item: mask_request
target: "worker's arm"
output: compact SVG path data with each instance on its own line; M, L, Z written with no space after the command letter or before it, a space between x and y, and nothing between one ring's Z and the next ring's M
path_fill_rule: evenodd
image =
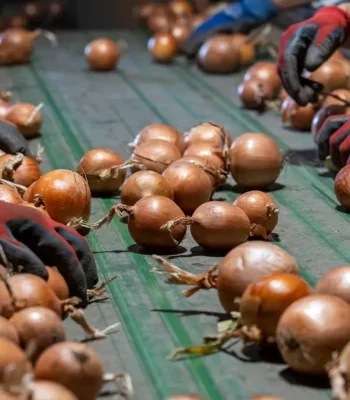
M316 102L318 95L323 89L322 85L304 78L302 73L306 70L313 71L320 67L339 47L347 45L350 31L350 1L337 6L324 7L317 11L313 17L300 23L293 25L282 35L279 52L278 70L284 86L287 91L299 104L304 105L310 102Z

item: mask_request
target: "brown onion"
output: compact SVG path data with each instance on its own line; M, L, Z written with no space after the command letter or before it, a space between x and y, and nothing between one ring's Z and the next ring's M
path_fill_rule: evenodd
M152 13L152 14L147 20L147 27L149 31L153 34L160 33L169 33L171 30L172 24L174 23L175 19L173 14L169 12L170 11L166 12L162 11L164 12L160 12Z
M103 385L103 370L101 362L96 353L83 343L71 342L62 342L49 347L39 358L35 366L35 379L52 381L60 384L66 387L80 400L95 400L98 396L99 392Z
M6 119L17 127L24 137L31 138L37 136L40 132L41 127L43 122L43 118L39 108L40 106L37 107L31 104L27 103L17 103L10 108L8 113Z
M258 110L262 110L266 107L266 102L272 100L274 96L273 88L270 84L266 82L262 83L261 81L256 78L251 78L242 82L238 87L238 95L241 101L245 108L249 109Z
M81 218L85 221L89 220L91 205L91 193L88 184L81 176L74 172L67 170L54 170L41 176L31 189L28 198L28 202L33 202L35 195L40 195L44 202L47 210L51 218L58 222L66 224L77 218Z
M334 184L334 188L336 196L339 202L344 208L349 209L350 209L350 165L347 165L344 167L337 173Z
M331 105L341 105L341 106L345 104L345 102L350 102L350 90L348 89L337 89L330 93L340 98L341 99L338 99L334 97L325 95L325 97L322 103L322 107L325 107ZM343 99L344 101L340 100Z
M177 41L174 36L170 33L164 32L159 32L149 39L147 46L150 53L153 59L158 62L167 63L171 62L175 57L178 51L178 45Z
M24 29L18 28L10 28L3 31L0 35L0 65L8 65L23 64L29 61L33 51L33 47L34 41L39 35L39 31L28 31Z
M188 147L184 153L184 156L198 156L203 158L207 160L210 166L217 168L224 169L225 167L224 156L222 146L216 146L210 142L204 141L197 141Z
M173 0L169 3L169 7L171 11L177 18L192 15L193 11L193 7L192 6L188 1L184 0Z
M52 310L60 317L62 316L62 312L60 302L56 295L43 279L31 274L24 273L15 275L8 278L8 283L12 289L13 295L16 300L15 306L13 303L11 297L2 280L0 283L0 315L9 318L15 313L29 307L39 306L48 308Z
M308 131L311 129L313 118L315 117L318 107L317 105L310 103L305 106L301 106L295 102L292 98L288 97L283 101L281 108L281 118L283 123L291 126L292 128L300 130Z
M254 60L256 56L256 52L255 45L249 40L248 36L240 33L236 33L231 36L232 46L239 55L239 66L244 67L250 65Z
M140 19L144 22L148 20L152 15L161 14L169 14L168 5L169 4L155 3L149 2L151 3L142 4L139 9L138 11L138 15Z
M211 250L230 250L238 245L243 243L248 239L250 232L250 224L247 215L239 208L227 202L211 201L200 205L195 211L191 217L178 218L173 221L169 221L164 227L171 231L175 226L182 225L190 225L191 233L194 240L202 247Z
M281 171L283 159L281 152L277 144L273 139L262 133L246 133L235 140L232 145L230 151L230 170L233 177L238 185L249 188L256 189L267 187L276 181Z
M11 107L11 105L7 102L1 99L0 100L0 119L5 120L6 122L6 118L9 111Z
M251 234L264 237L264 238L274 230L278 222L279 209L273 197L266 193L259 191L249 191L238 197L233 204L235 205L244 211L248 217L251 225Z
M180 48L184 41L188 38L192 31L192 28L189 22L190 21L185 20L185 21L181 20L177 21L172 25L171 32L172 35L175 39L179 48Z
M272 62L268 61L258 62L248 69L244 76L244 80L249 80L253 78L257 79L260 83L264 84L268 84L272 89L274 98L278 96L282 88L282 84L279 76L277 71L276 64Z
M308 283L304 281L301 277L290 273L276 273L259 279L250 284L244 292L240 302L240 317L243 326L250 327L257 327L263 337L275 337L277 328L278 321L285 310L293 303L299 299L311 294L312 290Z
M18 28L23 29L27 28L28 24L28 20L26 16L22 15L18 15L11 17L9 21L9 27L12 28Z
M152 124L144 128L139 132L134 140L129 146L134 146L142 144L150 140L158 139L166 141L176 146L179 150L181 154L184 152L185 148L184 138L182 137L181 133L171 126L164 124L160 124Z
M170 165L175 161L181 158L181 154L177 147L167 141L158 139L153 139L136 146L131 158L131 159L144 165L148 169L156 172L161 173ZM138 170L138 167L136 167L132 170L134 171Z
M97 148L86 152L79 162L77 169L77 172L84 178L86 178L92 192L100 192L109 193L117 191L124 182L126 174L126 170L119 170L115 168L123 164L124 160L119 154L109 149L101 148Z
M67 284L65 280L58 270L54 267L46 267L46 269L48 273L48 278L47 283L48 285L53 291L60 300L65 300L69 298L69 289Z
M106 71L113 70L116 66L122 54L122 50L119 45L112 40L107 38L100 38L91 42L85 47L84 52L88 63L93 70L100 71Z
M323 85L323 90L326 92L330 92L334 90L344 88L348 88L349 84L349 66L348 62L343 62L337 59L330 59L322 64L318 69L307 76L310 79L320 83Z
M22 204L23 200L18 192L16 188L13 187L6 184L0 184L0 201L3 201L7 203L16 204Z
M315 115L312 122L311 129L311 130L315 143L317 143L317 137L320 129L323 124L327 118L334 115L345 114L349 112L345 106L343 105L333 105L335 104L320 108Z
M8 368L11 364L13 366L17 365L24 368L25 373L30 373L32 369L29 362L25 359L27 359L26 355L16 344L11 341L4 338L0 337L0 384L4 384L6 369L8 372Z
M0 316L0 338L3 338L8 340L18 345L19 343L19 337L17 332L15 328L8 319L4 318L5 317Z
M24 13L32 23L36 23L40 22L40 21L43 16L44 12L44 8L42 4L38 1L30 1L24 4L23 11Z
M213 190L213 183L206 172L198 166L193 164L184 162L185 163L177 163L171 166L164 171L163 175L174 191L174 202L186 213L191 214L202 204L210 200Z
M173 189L163 176L153 171L138 171L127 178L123 185L121 189L121 199L122 203L127 205L132 206L138 201L145 197L155 195L166 197L172 200L174 199Z
M324 294L336 296L342 299L350 304L350 265L338 266L340 267L333 268L325 273L319 280L315 288L315 293L320 294Z
M188 131L184 135L184 140L186 149L192 145L198 142L210 142L213 146L218 147L223 147L226 140L228 145L232 145L232 140L230 136L222 126L210 122L206 122L195 126Z
M285 362L294 370L300 373L315 375L321 375L325 374L325 368L327 363L331 361L334 352L340 352L350 339L350 306L343 300L335 296L323 295L315 295L302 298L293 303L283 314L278 324L276 336L278 347Z
M236 298L241 297L248 286L250 284L258 279L268 276L274 273L282 272L295 274L299 275L299 269L296 260L292 256L282 249L268 242L257 241L253 241L242 244L229 252L219 266L219 270L217 283L217 287L220 303L227 312L235 311L237 307L234 302Z
M15 156L9 154L5 154L0 157L0 175L2 178L23 186L28 187L39 179L41 175L41 172L38 164L33 160L25 155L18 165L13 168L10 161L15 161Z
M15 328L19 336L21 345L25 349L32 344L34 345L34 349L30 359L35 362L41 353L49 347L56 343L64 341L66 338L63 324L60 317L55 312L48 308L35 306L27 308L15 313L11 318L10 321Z
M33 382L32 390L33 400L78 400L78 398L68 389L62 385L51 381L37 380Z
M47 11L50 17L56 18L61 16L64 12L65 11L65 7L62 1L51 1L47 6Z

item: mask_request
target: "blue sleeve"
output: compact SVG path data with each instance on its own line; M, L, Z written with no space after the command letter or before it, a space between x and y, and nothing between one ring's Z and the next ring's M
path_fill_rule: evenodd
M242 0L237 3L234 3L225 9L225 13L233 19L236 20L240 20L245 19L266 21L273 17L279 11L274 4L272 0Z

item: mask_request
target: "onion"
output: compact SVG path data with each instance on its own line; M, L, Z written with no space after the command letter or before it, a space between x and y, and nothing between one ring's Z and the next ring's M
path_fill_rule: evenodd
M99 38L89 43L85 48L84 52L88 63L93 70L100 71L106 71L113 70L116 66L121 56L123 49L116 43L112 40L107 38Z
M39 31L28 31L24 29L14 28L10 28L3 31L0 35L0 65L8 65L23 64L29 61L33 51L33 47L34 41L40 33Z
M26 16L24 15L15 15L17 16L12 16L9 21L9 27L12 28L18 28L23 29L27 28L28 24L28 20Z
M347 62L345 63L337 59L330 59L324 63L315 71L307 75L308 78L317 82L322 83L324 92L330 92L337 89L344 88L348 88L349 84L349 66Z
M311 130L315 143L317 143L317 137L320 129L323 124L328 117L335 115L343 114L347 113L347 108L343 105L333 105L335 104L320 108L315 115L312 122L311 129Z
M60 302L52 290L42 278L31 274L23 273L21 274L14 275L8 278L8 283L12 291L15 304L13 304L13 300L3 282L0 282L0 315L9 318L15 313L29 307L40 306L53 310L60 318L62 316L62 312Z
M7 154L3 154L5 155L0 156L0 174L2 178L15 183L16 184L28 187L39 179L41 175L40 169L37 163L29 157L20 155L20 157ZM18 163L15 162L17 157Z
M346 265L333 268L325 273L319 280L317 284L315 289L315 293L319 294L323 294L336 296L342 299L350 304L350 266Z
M168 12L163 11L161 12L152 13L152 14L147 20L147 27L150 32L154 34L159 33L167 33L171 31L172 24L173 24L175 20L173 14L168 11Z
M166 141L176 146L179 150L182 155L185 149L184 139L181 134L181 133L171 126L164 124L152 124L147 126L138 133L133 143L130 144L130 146L136 146L144 143L147 141L157 139Z
M117 153L111 150L102 148L89 150L81 159L77 168L77 172L84 178L86 178L92 192L106 192L108 193L117 191L125 180L126 172L125 170L120 170L116 167L120 166L124 161L122 157Z
M259 191L250 191L243 194L237 198L233 204L235 205L244 211L248 217L251 225L251 235L261 236L265 238L274 230L278 222L279 209L274 199L266 193Z
M268 84L272 89L274 97L278 97L282 87L282 84L277 71L276 64L268 61L258 62L248 69L244 76L244 80L249 80L253 78L257 79L261 84Z
M341 105L341 106L345 104L344 101L346 102L350 102L350 90L348 89L337 89L330 93L332 94L340 98L340 99L334 98L336 97L328 96L326 95L322 103L322 107L325 107L331 105ZM341 99L345 100L343 101L339 100Z
M7 115L11 107L11 106L8 102L1 99L0 100L0 119L6 120Z
M240 304L240 316L242 325L249 328L256 327L260 332L261 336L267 338L276 336L277 325L282 314L292 303L303 297L310 295L312 291L311 287L300 277L294 274L288 273L277 273L259 279L249 285L243 294Z
M35 362L41 353L47 348L52 345L59 342L65 341L65 331L60 317L52 310L44 307L40 307L29 307L17 312L11 317L10 321L15 328L19 336L21 345L25 350L29 345L34 344L34 350L30 358Z
M10 108L6 117L7 120L15 125L25 138L31 138L37 136L40 132L41 127L43 122L43 119L40 111L41 105L37 106L27 103L17 103Z
M347 165L341 169L337 174L335 179L334 188L336 196L340 204L346 209L350 209L350 165Z
M196 29L199 26L207 20L207 16L203 14L197 14L192 17L192 30Z
M8 340L18 345L19 343L19 337L17 332L14 326L5 318L0 316L0 338L3 338Z
M219 266L219 270L217 283L217 287L220 303L227 312L235 311L236 307L234 302L236 298L241 297L248 286L250 284L258 279L268 276L274 273L286 273L299 274L299 269L296 260L292 256L282 249L268 242L255 241L251 242L247 242L230 251L223 260Z
M49 347L39 358L35 366L35 379L52 381L61 384L70 390L80 400L95 400L98 396L99 392L103 385L103 370L101 362L96 353L83 343L71 342L62 342Z
M317 106L311 103L305 106L301 106L295 102L292 98L288 97L283 101L281 108L281 118L283 123L291 126L292 128L300 130L308 131L311 129L313 118L315 117L317 110Z
M17 190L17 189L11 186L4 184L0 184L0 201L13 204L22 204L23 200Z
M248 36L240 33L236 33L231 36L232 44L234 49L239 55L239 66L244 67L250 65L254 60L256 56L256 52L255 45L249 40Z
M210 142L204 141L198 141L188 147L184 153L184 156L198 156L203 158L207 160L210 166L221 169L225 169L224 154L223 150L221 146L216 146Z
M192 15L193 11L193 7L192 6L188 1L184 0L173 0L169 3L169 7L171 11L177 18Z
M177 41L174 36L170 33L164 32L159 32L149 39L147 46L150 53L152 57L155 61L165 63L172 62L178 51L178 45Z
M20 366L24 373L30 373L32 369L29 363L26 359L26 354L14 343L4 338L0 337L0 384L3 384L6 377L6 373L10 365L14 366L16 365Z
M211 201L200 205L195 211L192 217L184 217L171 221L164 225L163 229L167 229L171 231L174 227L181 225L190 225L192 237L201 247L211 250L229 250L244 242L248 239L250 232L250 224L247 215L239 208L227 202Z
M172 200L174 199L173 189L163 176L153 171L139 171L128 177L124 183L121 189L121 199L122 203L127 205L132 206L138 201L145 197L150 196L156 195L166 197Z
M32 391L33 389L33 400L79 400L70 390L59 384L54 382L41 380L36 380L33 383Z
M39 1L31 1L33 2L28 2L24 5L23 10L23 11L28 18L32 23L36 23L40 22L41 18L42 18L44 13L44 9L42 5L41 5Z
M168 5L169 4L153 3L147 3L141 5L138 11L138 15L140 19L144 22L148 20L152 15L161 14L169 14Z
M265 82L263 83L255 77L250 79L242 82L238 87L238 95L243 105L248 109L258 110L262 110L266 107L266 102L272 100L274 96L273 88L270 84Z
M237 184L244 187L255 189L267 187L276 181L282 168L283 158L277 144L273 139L262 133L246 133L235 140L232 145L230 151L230 170L233 177Z
M199 166L189 163L183 162L185 163L177 163L171 166L164 171L163 175L171 186L174 192L174 202L186 213L192 214L200 205L210 200L213 190L213 184L207 173Z
M285 362L294 370L300 373L315 375L321 375L325 373L325 365L332 360L332 356L334 352L340 352L350 339L350 306L343 300L334 296L324 295L314 295L302 298L293 303L283 314L278 324L276 336L278 347Z
M59 17L64 13L65 9L64 4L60 1L51 1L47 6L47 11L49 15L50 16L55 18Z
M177 147L167 141L158 139L153 139L136 146L131 159L144 165L148 169L156 172L161 173L170 165L175 161L181 158L181 154ZM138 170L138 167L134 167L133 171Z
M171 32L172 35L175 39L179 48L190 35L192 31L192 28L188 20L178 20L172 25Z
M184 140L186 149L192 145L201 142L210 142L210 144L216 147L224 147L226 139L228 145L232 145L232 140L230 136L226 131L223 126L218 125L208 122L206 122L195 126L188 131L184 135Z
M47 283L48 285L53 291L60 300L65 300L69 298L69 289L67 284L63 277L55 267L46 267L46 269L48 273L48 278Z
M197 56L197 60L199 67L208 73L212 73L225 74L234 72L239 68L240 54L236 52L233 46L232 36L225 34L217 34L206 41L200 48Z
M41 176L31 189L28 198L28 202L33 202L35 195L40 195L44 202L47 210L51 218L58 222L66 224L77 218L81 218L85 221L89 220L90 215L91 199L91 195L89 187L85 180L81 176L74 172L67 170L54 170Z

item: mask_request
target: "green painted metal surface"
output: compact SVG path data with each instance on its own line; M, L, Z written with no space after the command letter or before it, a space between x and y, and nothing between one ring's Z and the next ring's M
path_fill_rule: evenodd
M110 147L128 158L130 151L127 145L144 126L156 122L169 123L183 132L201 122L210 121L225 125L234 137L248 131L262 131L274 137L288 157L286 166L272 194L281 207L280 220L276 233L280 236L277 244L292 253L297 259L307 280L312 283L330 267L350 262L349 232L349 215L337 211L332 178L316 161L311 135L283 129L277 114L271 111L263 116L241 110L235 89L243 76L207 76L180 58L171 66L162 66L152 63L145 49L145 38L142 33L120 32L62 32L59 36L59 46L55 49L39 39L32 65L0 69L1 86L14 92L15 99L36 103L45 102L42 136L31 143L34 149L38 141L45 147L43 171L55 168L75 168L80 157L89 149L95 147ZM302 399L316 400L331 398L326 380L321 378L315 381L305 380L293 374L271 354L265 354L254 347L244 351L239 342L224 351L209 357L168 361L167 357L173 349L200 342L203 335L215 332L217 321L224 316L218 302L215 291L199 293L189 300L179 296L181 288L166 285L163 278L151 273L154 262L149 255L141 253L130 237L125 223L116 218L110 225L90 235L89 240L96 257L102 280L117 274L118 278L109 286L110 302L92 305L86 312L92 323L101 328L120 319L122 327L119 333L112 334L107 340L91 344L102 356L107 371L125 370L132 375L136 400L163 399L176 393L191 392L201 394L204 399L249 399L253 393L264 393L283 397L287 400ZM83 54L84 45L91 39L102 35L117 39L124 38L130 47L116 71L105 73L93 73L87 68ZM220 257L201 252L189 234L176 253L166 256L181 267L199 273L218 262ZM93 199L93 221L103 216L120 198ZM215 198L233 201L239 194L233 183L225 189L216 193ZM69 337L81 338L80 329L68 323Z

